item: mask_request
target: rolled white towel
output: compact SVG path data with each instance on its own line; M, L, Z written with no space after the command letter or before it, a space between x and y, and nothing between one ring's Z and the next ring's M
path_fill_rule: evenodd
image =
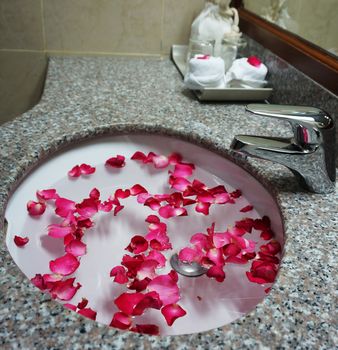
M256 87L263 86L267 83L265 80L268 70L266 66L255 56L252 56L248 58L241 58L235 60L230 68L227 72L225 76L225 81L227 86L231 86L231 81L243 81L244 84L246 81L251 82L255 82ZM251 83L246 87L250 87Z
M191 59L188 64L188 70L185 76L184 82L186 87L197 90L203 88L225 88L225 83L224 79L225 75L224 60L219 57L214 57L207 55L197 55Z

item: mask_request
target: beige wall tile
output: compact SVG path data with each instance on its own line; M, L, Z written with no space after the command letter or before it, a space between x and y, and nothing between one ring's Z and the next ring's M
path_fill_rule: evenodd
M47 59L45 53L34 52L0 51L0 124L12 119L16 116L21 114L29 109L39 101L42 91L45 78L45 74L47 66Z
M204 6L205 0L164 0L164 13L163 28L162 49L164 54L170 52L170 47L174 44L187 44L189 39L190 34L190 30L191 24L196 16L200 13Z
M162 1L158 0L44 0L44 11L46 38L46 50L116 52L160 54L160 48L162 7Z
M18 49L39 50L43 49L42 19L41 12L41 0L0 0L0 49Z

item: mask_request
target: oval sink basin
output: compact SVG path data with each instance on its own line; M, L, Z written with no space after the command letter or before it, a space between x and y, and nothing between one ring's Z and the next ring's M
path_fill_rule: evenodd
M113 317L117 312L122 326L117 328L153 334L153 330L135 326L147 324L156 325L161 335L175 335L201 332L225 325L253 310L266 296L272 283L268 281L257 283L250 281L248 274L255 275L251 264L260 257L249 257L246 263L223 262L225 276L219 278L222 282L216 281L215 272L192 278L171 273L170 258L184 248L197 249L190 239L197 232L209 236L224 258L235 255L229 251L241 240L234 241L222 233L229 232L247 219L251 222L264 216L270 218L273 235L272 242L276 241L283 245L283 221L278 206L273 197L260 182L236 164L210 151L193 144L170 137L151 135L125 135L102 138L69 148L50 158L33 170L21 183L11 197L5 214L8 224L6 243L13 260L29 279L64 269L72 269L72 264L80 263L74 272L54 275L50 279L73 278L74 296L61 298L63 291L52 293L50 285L44 279L44 292L50 292L56 300L77 312L104 324L110 325ZM82 238L72 231L73 238L83 244L66 250L73 258L58 267L58 259L65 255L65 247L71 240L59 231L53 234L63 238L51 237L51 225L62 225L66 230L72 225L63 223L69 218L57 216L54 211L58 206L54 200L46 200L46 211L41 215L29 215L26 205L30 200L38 201L35 194L37 190L56 189L59 196L78 203L76 211L94 188L99 189L101 202L110 199L117 189L129 189L138 183L149 192L127 195L123 193L119 196L120 207L115 212L106 207L93 215L85 208L83 218L89 218L95 223L90 228L87 220L82 222L84 234ZM210 189L225 186L228 194L226 203L212 203L206 216L207 198L200 196L198 201L204 201L200 211L196 211L197 203L187 202L177 210L162 210L160 216L158 205L146 202L150 195L181 192L170 188L168 171L175 172L175 159L168 165L165 158L156 158L156 165L131 158L138 150L147 156L150 151L160 156L179 152L184 161L196 165L192 175L183 174L182 178L191 183L193 179L198 179ZM152 251L163 254L166 259L163 267L150 265L137 274L139 282L146 275L148 287L138 292L127 287L135 279L130 272L126 275L124 265L122 274L128 283L113 282L118 274L110 273L113 267L120 266L124 256L145 255ZM137 307L145 310L126 313L126 308L134 306L130 300L122 301L122 307L116 299L124 293L138 293L143 295L155 291L159 299L143 300ZM167 225L166 232L173 249L160 249L156 240L151 241L147 235L158 221ZM239 233L238 237L246 238L244 245L251 241L255 242L255 253L259 252L261 246L271 242L271 237L262 236L262 230L254 227L251 233ZM96 168L94 173L70 178L66 173L75 166L84 162ZM179 300L172 295L163 297L154 280L158 275L165 275L171 286L162 293L177 293L176 285L179 289ZM108 158L125 155L125 166L119 167L113 161L113 167L105 164ZM18 246L15 242L15 236L28 237L28 244ZM203 263L209 268L215 263L211 262L205 256ZM89 301L87 305L78 304L83 298ZM281 252L277 252L273 259L279 260ZM213 237L210 233L213 222L215 232ZM158 219L152 217L145 222L148 215L156 215ZM182 191L187 184L183 180ZM43 282L34 279L36 285ZM197 196L190 195L193 202ZM130 242L136 234L137 239Z

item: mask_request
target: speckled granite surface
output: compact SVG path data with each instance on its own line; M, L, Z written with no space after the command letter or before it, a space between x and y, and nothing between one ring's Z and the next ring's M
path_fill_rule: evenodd
M285 254L277 281L268 297L250 314L229 325L209 332L184 336L158 338L116 331L87 320L67 310L38 291L23 275L16 266L7 252L5 244L1 244L0 257L1 284L0 295L2 306L0 312L0 349L241 349L333 349L338 342L337 336L336 297L337 284L335 279L337 248L337 194L317 195L305 192L298 186L294 177L285 167L263 161L249 160L250 165L267 185L274 190L285 218L286 236ZM245 114L243 104L200 104L183 87L179 74L168 59L96 58L52 58L50 64L44 94L40 103L32 110L10 123L3 125L0 130L1 140L0 178L1 184L0 198L1 238L4 243L3 215L8 197L15 184L37 162L67 144L98 135L142 131L162 132L180 136L205 145L224 153L236 133L249 133L286 136L290 131L286 124Z

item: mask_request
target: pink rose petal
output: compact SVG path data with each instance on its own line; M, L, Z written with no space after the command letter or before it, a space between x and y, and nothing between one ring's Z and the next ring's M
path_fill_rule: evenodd
M186 315L186 312L180 305L176 304L171 304L164 306L161 310L161 312L165 318L168 325L168 326L172 326L176 319L182 317Z
M36 192L37 197L40 202L49 200L53 199L57 199L59 197L55 189L49 189L45 190L40 190Z
M61 198L61 197L57 199L56 199L55 203L56 207L55 212L58 216L65 218L67 218L68 215L74 213L76 208L75 205L77 204L73 201L69 200L65 198Z
M161 207L158 212L160 216L167 219L172 217L181 216L187 216L187 210L184 208L173 208L172 206L168 205Z
M125 157L121 155L116 155L118 156L110 158L106 161L105 165L109 167L117 168L121 168L125 166Z
M196 248L193 248L187 247L180 250L180 251L178 256L180 261L190 263L195 262L199 262L203 255L201 251Z
M55 238L63 238L74 231L72 227L59 225L55 224L52 224L48 226L48 235Z
M63 256L54 260L50 261L49 265L50 269L53 273L60 274L66 276L71 274L76 271L80 264L78 260L72 255L68 253Z
M177 163L175 166L173 174L174 177L179 177L186 178L192 175L193 171L195 168L194 164L184 163Z
M85 244L79 240L72 240L71 242L66 245L65 250L68 253L76 257L85 255L86 253L86 244Z
M146 261L142 262L137 271L137 276L136 274L137 279L141 281L142 280L146 278L153 279L156 275L155 269L158 267L158 264L156 260L144 260Z
M86 198L88 199L84 199L81 203L77 204L76 205L76 210L78 213L80 215L85 218L90 218L98 212L98 204L96 200L92 198Z
M158 155L153 157L153 163L155 168L160 169L165 168L169 165L169 161L167 157L163 155Z
M29 241L29 238L27 237L21 237L16 235L14 238L14 244L15 242L16 246L21 247L25 246Z
M201 213L205 215L209 215L209 213L210 203L203 203L199 202L196 206L195 208L196 212L197 212Z
M28 201L27 206L27 210L30 216L39 216L43 214L45 212L46 208L46 204L43 202Z
M178 191L185 192L191 183L186 179L182 177L178 177L170 176L169 179L169 183L171 187Z
M153 250L151 250L146 258L146 260L155 260L157 263L157 268L160 268L164 267L167 259L166 258L163 254L157 251Z
M154 278L148 285L148 290L150 291L154 291L158 293L162 302L163 302L163 305L173 304L177 302L180 298L179 288L178 287L176 282L168 275L162 275Z

